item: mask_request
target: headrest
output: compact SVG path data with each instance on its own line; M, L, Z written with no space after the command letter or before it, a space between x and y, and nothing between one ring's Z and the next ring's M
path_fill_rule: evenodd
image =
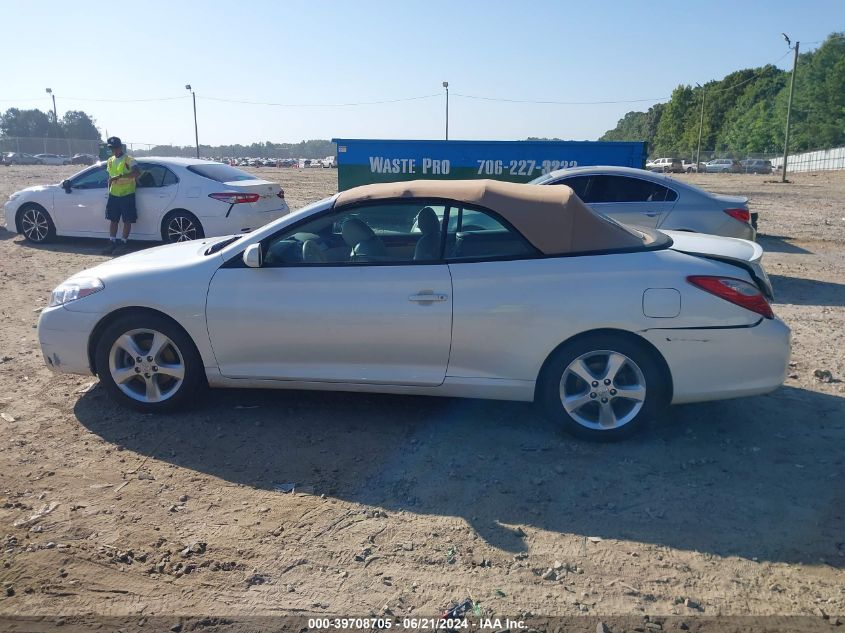
M417 225L422 233L425 235L429 235L440 231L440 222L434 210L430 207L424 207L418 214L416 220Z
M359 219L355 218L350 218L343 223L342 228L342 236L347 245L353 247L360 243L368 240L374 237L375 233L366 223Z

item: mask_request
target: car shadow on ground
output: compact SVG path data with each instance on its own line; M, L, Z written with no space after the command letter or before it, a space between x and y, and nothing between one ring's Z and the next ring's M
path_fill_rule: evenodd
M827 306L845 306L845 284L772 274L768 276L773 286L776 303L800 305Z
M101 255L103 250L108 244L108 238L72 238L56 237L53 241L43 244L31 243L19 235L3 231L13 238L21 237L15 244L22 248L26 248L48 252L68 253L86 255ZM131 238L123 255L162 244L158 242L133 242Z
M758 234L757 241L763 248L767 252L773 252L789 254L812 254L812 252L794 244L790 241L792 238L782 236L763 234Z
M313 486L316 493L391 511L402 509L421 514L462 517L491 545L511 553L527 549L522 526L568 534L577 541L591 535L749 559L845 565L845 492L841 484L845 459L845 399L790 387L756 398L674 407L637 437L618 444L594 444L573 440L544 419L532 404L380 395L282 391L212 391L199 411L162 416L141 415L113 405L99 386L79 398L74 411L80 423L105 440L162 461L277 494L275 486L286 483Z

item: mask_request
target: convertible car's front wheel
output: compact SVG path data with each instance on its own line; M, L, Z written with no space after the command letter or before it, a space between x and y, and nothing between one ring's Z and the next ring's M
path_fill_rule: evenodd
M123 316L106 327L96 346L96 366L101 382L112 398L123 404L147 413L172 411L182 407L206 386L201 359L191 339L182 329L166 318L153 314Z
M666 400L667 385L655 352L628 336L598 333L577 339L565 344L555 352L549 360L540 379L539 397L548 415L572 434L585 439L603 441L619 440L632 434L657 413Z

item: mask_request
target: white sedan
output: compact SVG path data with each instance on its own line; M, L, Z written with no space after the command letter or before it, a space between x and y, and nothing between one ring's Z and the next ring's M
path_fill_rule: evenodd
M133 227L131 236L133 240L174 242L251 231L290 212L279 184L259 179L243 171L221 163L195 159L145 157L137 161L142 174L137 183L136 200L139 220ZM105 219L108 177L105 161L85 169L59 184L32 186L12 194L5 205L6 230L24 235L27 240L37 243L48 242L56 236L91 237L108 237L108 223Z
M45 362L55 371L98 375L106 391L120 403L148 412L166 411L198 401L197 390L209 386L359 391L539 401L551 417L575 434L594 439L616 439L630 434L666 405L767 393L782 384L790 357L790 331L770 308L771 287L760 262L762 251L756 243L723 237L629 229L590 210L567 188L480 181L418 181L369 185L345 191L246 235L157 247L117 258L71 277L53 291L50 304L40 315L38 333Z

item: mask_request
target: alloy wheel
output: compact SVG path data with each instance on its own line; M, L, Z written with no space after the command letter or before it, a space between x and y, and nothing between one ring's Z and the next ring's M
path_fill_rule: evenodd
M189 217L182 215L178 215L169 220L167 227L167 236L169 242L179 242L193 240L197 238L197 226Z
M40 209L34 208L29 208L23 214L21 218L21 227L25 236L33 242L40 242L44 241L49 233L49 221L45 214Z
M607 430L621 427L633 420L643 407L646 397L646 382L642 370L632 359L621 353L610 350L595 350L577 357L565 368L560 381L560 398L564 408L571 418L584 427L596 430Z
M158 331L150 329L135 329L125 333L115 340L109 352L109 369L111 377L119 389L130 398L143 403L157 403L168 399L178 392L185 378L185 360L178 347L170 338Z

